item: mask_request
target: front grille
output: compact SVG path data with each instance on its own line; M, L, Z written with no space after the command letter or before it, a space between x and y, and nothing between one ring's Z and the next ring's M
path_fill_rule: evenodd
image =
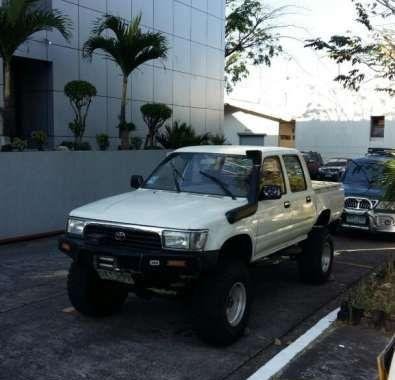
M353 198L347 198L345 201L345 208L357 209L358 208L358 204L359 204L357 199Z
M368 210L372 208L371 202L365 199L362 199L359 204L359 208L362 209Z
M99 244L105 246L111 246L122 247L136 250L153 251L157 251L162 248L160 235L156 233L152 232L136 230L135 229L119 228L111 226L105 226L92 224L86 226L84 230L84 238L88 243Z
M377 205L378 201L376 200L371 200L364 198L356 198L350 197L345 199L345 207L346 209L367 210L371 210Z

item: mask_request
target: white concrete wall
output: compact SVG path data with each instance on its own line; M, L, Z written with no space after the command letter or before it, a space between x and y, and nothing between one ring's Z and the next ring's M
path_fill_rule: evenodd
M324 159L339 157L346 157L353 158L365 155L369 147L384 147L395 148L395 120L386 120L385 125L385 134L384 138L378 138L370 139L370 121L364 121L309 121L296 123L296 148L300 150L308 150L317 151L321 153Z
M55 231L63 230L68 213L75 208L96 200L109 196L131 191L130 184L130 175L137 174L146 177L166 155L167 151L110 151L108 152L46 152L0 153L0 240Z
M241 111L234 112L226 112L224 120L224 134L228 142L234 145L239 145L239 133L266 134L265 141L265 146L278 146L279 132L279 123L256 115Z
M52 0L52 7L61 10L71 18L74 28L70 43L65 42L58 32L39 33L18 49L16 55L53 62L53 72L54 135L57 141L70 139L71 133L67 125L73 118L73 113L63 93L64 86L68 81L78 79L91 81L97 88L98 94L93 103L87 122L86 140L96 145L94 136L99 133L108 133L113 139L113 145L117 146L118 129L116 127L120 110L121 84L120 72L116 65L98 52L91 63L81 58L81 48L88 37L94 22L106 13L118 15L127 20L142 13L142 28L163 32L169 41L170 49L168 59L151 62L143 65L132 74L130 83L128 105L128 118L137 125L137 135L145 136L147 132L139 107L148 102L162 102L168 104L173 110L173 116L169 124L174 120L190 123L200 132L223 132L224 57L224 20L225 0L56 0ZM0 75L0 87L2 84L2 75Z

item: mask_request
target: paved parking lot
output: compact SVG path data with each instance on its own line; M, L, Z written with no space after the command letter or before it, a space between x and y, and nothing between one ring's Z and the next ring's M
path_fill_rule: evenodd
M296 329L336 298L350 285L395 253L395 241L370 238L365 235L336 236L336 248L339 252L336 258L333 280L320 287L303 285L299 282L295 263L288 262L272 266L255 266L252 271L256 296L248 334L237 343L226 349L211 348L199 341L191 329L188 316L188 303L173 299L157 298L149 301L130 296L122 314L101 320L92 320L79 315L71 309L65 290L69 259L56 251L56 239L46 239L33 242L0 246L0 379L158 379L180 380L243 379L254 370L265 353L274 349L273 341Z

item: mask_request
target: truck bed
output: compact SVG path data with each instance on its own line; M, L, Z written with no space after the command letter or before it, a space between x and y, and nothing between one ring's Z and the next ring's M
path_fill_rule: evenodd
M337 190L341 188L341 183L325 181L312 181L312 186L313 190L317 193L322 193L327 192L331 190Z
M316 196L317 202L317 213L320 214L324 210L331 210L331 215L330 219L332 223L333 222L341 217L343 211L344 203L344 191L341 183L332 182L312 181L312 187Z

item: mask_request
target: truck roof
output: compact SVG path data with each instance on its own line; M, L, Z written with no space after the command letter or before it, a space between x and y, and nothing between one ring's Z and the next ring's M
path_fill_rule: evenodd
M189 153L215 153L220 154L241 155L245 155L247 151L254 150L258 150L265 154L282 154L287 153L292 154L296 154L299 152L295 149L276 147L249 146L231 145L223 145L219 146L211 145L205 145L199 146L186 147L176 150L176 152Z

